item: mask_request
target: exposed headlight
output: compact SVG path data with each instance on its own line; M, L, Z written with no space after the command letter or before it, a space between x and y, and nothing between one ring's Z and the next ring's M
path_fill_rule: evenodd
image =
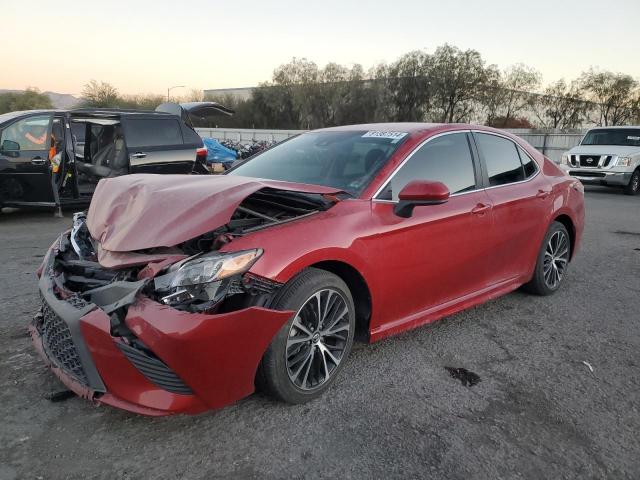
M619 156L616 161L616 166L628 167L632 165L632 157L627 157Z
M185 262L175 273L171 283L171 287L183 287L199 285L220 281L228 277L244 273L248 270L263 253L262 249L254 249L245 251L230 253L217 253L200 256L192 260Z
M162 302L169 305L176 305L188 302L207 302L212 305L224 298L233 278L248 271L255 262L264 252L260 249L254 249L230 253L212 253L198 256L181 264L176 270L171 269L164 275L159 276L154 279L155 290L160 296Z
M561 159L561 164L564 165L569 165L569 154L567 153L563 153Z

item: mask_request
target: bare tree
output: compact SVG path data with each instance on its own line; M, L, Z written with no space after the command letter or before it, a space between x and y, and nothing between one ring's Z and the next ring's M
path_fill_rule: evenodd
M107 82L92 80L85 85L82 91L82 101L85 106L94 107L116 107L120 105L121 99L116 88Z
M496 76L491 76L483 97L487 113L487 124L497 127L505 127L528 107L532 106L533 97L532 92L538 89L541 83L541 74L536 70L523 64L516 64L506 69Z
M623 124L628 122L634 117L634 108L637 104L638 88L638 82L630 75L605 71L599 71L592 68L581 75L580 82L587 95L588 99L597 104L598 116L596 123L606 126Z
M584 98L584 94L578 81L574 81L568 84L562 79L547 86L541 95L537 96L534 102L534 112L540 124L545 128L562 129L578 128L586 118L590 105Z

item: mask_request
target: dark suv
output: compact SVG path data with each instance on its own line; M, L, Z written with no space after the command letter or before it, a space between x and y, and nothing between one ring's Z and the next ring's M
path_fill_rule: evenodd
M232 111L214 102L195 102L182 104L165 103L153 111L115 110L109 109L39 110L7 113L0 116L0 207L56 207L87 204L99 180L131 173L154 173L173 174L206 173L206 150L201 139L192 126L192 118L232 114Z

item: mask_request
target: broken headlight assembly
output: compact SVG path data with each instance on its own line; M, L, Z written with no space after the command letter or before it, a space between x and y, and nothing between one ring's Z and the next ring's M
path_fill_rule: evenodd
M159 294L162 303L173 306L183 305L191 305L195 310L204 311L210 308L225 297L231 283L241 275L248 271L263 253L262 249L254 249L230 253L222 253L218 252L199 255L174 265L165 275L158 276L154 280L155 291Z

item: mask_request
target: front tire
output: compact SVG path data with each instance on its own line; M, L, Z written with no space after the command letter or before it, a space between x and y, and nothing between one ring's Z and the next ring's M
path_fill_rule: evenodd
M289 282L275 300L272 308L280 310L291 310L296 312L276 335L264 355L258 370L257 382L261 389L281 400L294 404L307 402L320 396L329 388L343 367L352 347L355 329L355 308L351 294L346 284L337 276L321 269L309 268L300 273Z
M634 171L631 177L630 181L628 185L624 187L624 193L627 195L637 195L640 191L640 167Z
M569 234L565 226L561 222L554 221L551 225L544 239L538 255L533 277L533 279L522 287L527 291L534 294L544 296L553 294L559 289L566 275L569 260L571 256L571 243Z

